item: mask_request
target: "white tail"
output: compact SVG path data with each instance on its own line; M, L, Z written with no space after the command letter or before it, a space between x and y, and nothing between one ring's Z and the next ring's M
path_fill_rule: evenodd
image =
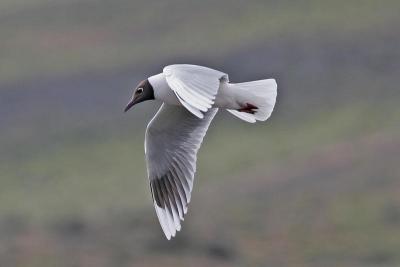
M277 84L275 79L264 79L266 80L261 80L242 83L232 84L230 82L229 86L237 93L238 97L243 104L249 104L255 106L254 114L237 110L228 109L229 112L241 119L248 122L253 123L257 121L266 121L270 117L275 105L277 93Z

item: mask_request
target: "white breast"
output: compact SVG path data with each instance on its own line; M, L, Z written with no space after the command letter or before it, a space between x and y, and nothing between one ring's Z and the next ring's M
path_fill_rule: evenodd
M165 104L174 105L181 105L178 99L173 91L169 86L163 73L162 73L155 75L148 78L149 81L152 86L154 91L154 95L155 99L167 103Z

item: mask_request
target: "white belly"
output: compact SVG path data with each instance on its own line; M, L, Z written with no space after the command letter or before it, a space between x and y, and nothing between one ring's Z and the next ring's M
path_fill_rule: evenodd
M238 109L240 108L238 95L237 91L233 90L232 86L228 83L224 82L221 82L220 85L216 98L215 97L214 107L216 107L228 109Z

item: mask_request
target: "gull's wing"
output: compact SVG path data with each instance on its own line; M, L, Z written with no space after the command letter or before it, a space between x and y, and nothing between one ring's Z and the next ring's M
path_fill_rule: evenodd
M174 236L181 227L180 223L187 211L187 207L190 200L196 166L197 152L200 146L208 128L218 109L212 108L204 114L204 118L200 119L194 116L182 107L163 104L148 126L146 131L145 146L145 151L149 178L153 201L158 219L165 234L168 240Z
M228 75L222 72L212 69L195 65L177 64L167 66L163 69L163 73L165 74L168 85L172 89L183 106L193 114L200 118L203 118L203 113L212 107L220 85L221 80L228 81Z

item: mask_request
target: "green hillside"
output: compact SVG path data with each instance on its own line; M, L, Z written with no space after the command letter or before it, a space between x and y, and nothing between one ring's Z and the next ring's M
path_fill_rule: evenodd
M395 27L399 21L398 16L400 5L398 1L340 1L282 1L271 3L264 1L243 1L233 4L222 1L187 1L177 0L158 2L118 0L114 1L72 0L45 0L19 1L1 1L0 6L0 34L3 38L0 47L1 54L0 81L14 81L22 78L61 75L96 70L112 70L126 66L135 66L186 57L211 59L224 57L227 53L248 45L273 38L289 36L293 38L309 38L315 35L333 35L337 38L353 38L355 33L360 34L367 32L377 33L389 27Z
M400 4L396 1L237 1L167 1L163 2L129 1L5 0L0 3L0 266L36 267L105 266L361 266L398 266L400 262L400 165L400 114L398 82L400 75L400 36L398 32ZM224 111L219 112L199 152L197 176L188 215L177 238L168 243L164 238L152 206L145 165L143 145L146 124L158 108L158 104L141 104L125 114L121 111L129 98L133 86L145 77L160 71L165 64L182 62L207 65L227 72L233 82L273 77L278 80L278 101L272 117L266 123L246 124Z
M151 266L166 261L173 265L211 266L222 263L238 266L259 266L265 264L291 266L320 266L339 264L343 266L394 266L400 262L397 252L400 246L400 237L397 233L400 226L399 200L398 195L400 169L398 165L400 142L400 127L392 123L400 114L400 110L380 107L388 120L375 123L360 116L368 111L371 117L382 116L365 107L356 107L338 112L320 114L300 123L289 125L274 119L268 124L252 126L239 122L232 126L224 124L221 118L217 118L199 155L199 168L192 203L182 231L176 240L166 243L153 213L143 157L143 130L132 136L134 130L124 133L106 133L96 139L68 134L57 138L65 140L60 144L56 142L50 148L30 147L33 155L0 164L2 172L0 206L2 217L2 236L12 238L3 245L18 247L15 254L1 253L3 263L19 263L23 266L70 266L71 262L84 267L86 254L94 249L96 261L104 262L102 266L140 264ZM29 254L25 254L29 247L27 242L34 242L36 248ZM83 254L77 254L75 250L81 250Z

